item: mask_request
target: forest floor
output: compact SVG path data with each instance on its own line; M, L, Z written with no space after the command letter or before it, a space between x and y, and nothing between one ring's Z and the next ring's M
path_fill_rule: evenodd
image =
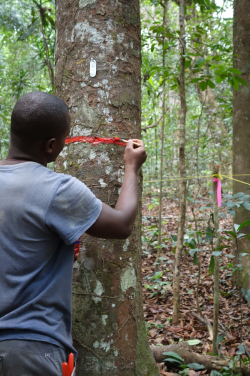
M153 201L149 198L144 198L143 205L143 263L142 267L143 277L144 313L148 335L150 345L167 345L193 339L201 340L199 345L193 346L193 351L202 354L212 353L212 345L206 325L200 320L193 316L193 313L200 316L196 302L196 294L198 274L198 266L194 264L194 258L189 255L190 247L184 247L181 265L181 307L180 322L178 326L172 326L173 301L172 286L174 255L174 245L170 235L177 235L178 217L178 201L164 199L162 214L164 220L162 242L166 248L162 248L161 261L158 271L162 271L162 276L158 279L152 279L156 271L155 266L157 248L158 206L150 207ZM230 267L227 266L233 259L227 256L233 253L232 246L229 241L224 241L225 247L220 259L220 312L219 317L221 330L231 334L230 339L224 339L221 344L221 356L230 358L234 356L240 343L244 342L245 347L250 346L250 313L249 308L244 298L240 299L238 290L232 283ZM209 276L209 267L211 255L211 245L206 242L201 253L201 273L199 291L199 303L202 314L207 316L208 320L212 323L213 319L213 276ZM206 231L209 214L205 215L199 208L203 204L197 204L195 210L199 230ZM188 205L187 212L186 230L191 231L195 228L191 207ZM232 230L232 218L227 214L226 218L220 219L220 228ZM162 376L170 376L173 372L168 371L166 365L163 363L158 365ZM190 376L204 374L208 371L196 372L190 369Z

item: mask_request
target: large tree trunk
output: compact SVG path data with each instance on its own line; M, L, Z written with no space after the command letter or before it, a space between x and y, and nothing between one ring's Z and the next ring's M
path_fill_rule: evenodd
M178 232L177 245L175 255L175 261L173 277L173 324L178 324L180 312L180 267L183 245L183 244L186 210L186 201L187 189L186 185L185 154L185 147L186 141L185 136L186 114L186 101L185 78L185 54L186 50L185 31L185 17L184 19L186 0L180 0L179 20L180 26L180 77L179 84L181 108L180 113L180 123L178 131L179 139L179 166L181 179L180 184L180 209L178 227Z
M72 120L72 136L85 135L92 135L127 138L140 138L140 78L141 70L139 1L89 0L72 1L56 0L56 94L66 102L70 109ZM157 376L159 372L149 348L144 322L142 304L141 275L141 253L140 233L141 215L138 216L132 235L125 241L109 241L90 237L86 235L82 236L79 261L75 265L73 288L73 334L74 344L79 353L77 364L77 375L97 376L136 375ZM67 146L57 161L57 171L71 174L85 182L98 198L114 207L118 197L124 171L123 162L124 147L101 144L91 145L78 143ZM96 76L90 78L90 64L92 58L96 61ZM141 175L137 182L141 185Z
M242 76L248 84L248 87L240 85L239 90L234 92L233 97L233 174L250 174L249 142L250 138L250 50L250 45L249 41L250 29L249 14L250 4L250 0L234 0L234 27L233 31L234 35L233 39L234 47L234 67L242 71ZM250 289L250 280L249 276L250 268L250 256L245 256L243 261L236 251L237 259L236 264L240 263L244 266L244 270L239 275L239 284L246 288ZM245 209L241 209L237 211L234 222L239 225L250 218L250 212ZM233 193L243 192L250 195L250 186L234 181L233 184ZM250 252L250 243L245 238L243 241L239 240L238 251ZM248 176L241 176L235 179L241 180L250 184L250 175ZM243 228L243 232L250 234L250 225Z

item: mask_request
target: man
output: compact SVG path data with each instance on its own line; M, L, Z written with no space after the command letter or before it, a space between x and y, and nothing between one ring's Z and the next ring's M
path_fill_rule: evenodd
M65 102L50 94L41 92L32 92L20 97L13 110L11 120L11 140L8 154L5 160L0 161L0 287L1 291L0 312L0 375L9 376L19 376L44 375L48 376L61 375L61 366L70 352L76 353L72 345L71 332L71 289L74 252L74 243L84 231L95 237L124 239L131 234L137 211L138 195L137 172L146 159L146 153L142 141L136 140L141 145L135 149L132 139L128 142L124 155L125 171L122 189L114 209L98 200L82 182L68 175L58 174L46 168L47 163L54 161L62 150L66 139L70 132L70 115Z

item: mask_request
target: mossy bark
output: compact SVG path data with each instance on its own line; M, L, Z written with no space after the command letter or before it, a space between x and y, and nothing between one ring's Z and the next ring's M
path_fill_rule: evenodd
M242 72L242 78L248 83L248 87L240 84L238 92L234 90L233 97L233 175L241 175L238 179L250 184L250 165L249 150L250 128L249 124L250 114L250 45L249 41L250 27L250 0L234 0L234 27L233 31L234 35L233 39L234 49L234 67L238 69ZM250 280L249 276L250 268L250 255L243 258L239 255L242 252L250 254L250 242L245 239L243 241L239 239L235 264L243 264L243 271L237 275L238 284L246 289L250 289ZM250 212L242 208L236 211L234 222L239 225L250 218ZM250 186L234 181L233 184L233 193L243 192L250 195ZM245 226L244 233L250 234L250 226Z
M140 94L140 79L141 70L139 1L89 0L72 1L56 0L56 79L55 84L56 94L66 102L70 110L72 121L71 136L86 135L96 135L103 137L140 138L140 115L141 111ZM77 375L102 376L118 375L129 376L158 376L159 372L149 347L145 329L142 305L141 274L141 214L139 214L130 239L110 241L83 235L81 241L80 256L74 267L73 294L73 336L74 344L79 353L77 364ZM120 146L80 144L67 145L57 160L56 167L58 172L68 173L83 181L102 201L114 207L121 187L124 172L123 159L124 148ZM90 58L96 61L96 77L90 77ZM138 183L141 188L142 174L138 175Z

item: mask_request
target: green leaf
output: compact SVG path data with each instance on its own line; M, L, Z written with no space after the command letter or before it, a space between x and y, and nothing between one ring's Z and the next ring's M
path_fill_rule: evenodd
M210 80L208 78L207 83L210 88L215 88L215 84Z
M238 347L238 351L235 353L239 355L245 354L245 348L241 343Z
M234 225L235 232L238 232L238 230L240 226L241 225L235 224Z
M171 237L173 242L177 242L177 235L171 234Z
M151 204L148 206L149 211L153 209L152 208L155 206Z
M217 338L216 342L216 346L218 346L218 345L222 340L223 342L224 337L225 339L225 334L220 334L222 335L218 335Z
M206 81L201 81L199 84L199 86L203 92L204 91L207 89L207 82Z
M184 363L179 361L179 360L172 358L167 358L162 361L173 363L177 365L181 365Z
M214 271L215 264L214 257L215 256L211 256L209 268L209 272L210 276L213 275Z
M163 274L163 272L159 272L161 271L157 272L156 272L152 278L153 279L155 280L161 278Z
M248 220L244 222L238 227L237 232L239 231L244 227L250 225L250 220Z
M148 80L148 82L152 85L150 86L154 87L154 82L153 84L152 75Z
M196 79L193 79L192 78L191 83L196 83L201 81L201 79L199 78L194 78Z
M28 29L26 33L22 35L17 39L22 40L24 40L28 38L34 31L39 22L40 22L40 18L38 18Z
M189 366L187 367L194 369L192 370L197 371L205 369L204 365L201 365L197 363L191 363L186 365Z
M195 249L196 246L196 242L194 238L190 238L190 240L189 238L187 242L191 249Z
M174 360L179 362L184 363L184 360L176 353L171 351L169 352L163 352L162 354L167 356L169 358L175 359Z
M197 339L193 339L193 340L184 341L186 342L191 346L200 344L201 342L201 341Z
M238 233L237 238L241 238L246 236L246 234L242 233Z
M192 61L190 60L185 60L185 69L186 69L190 66Z
M219 251L215 251L211 253L213 254L212 255L217 257L221 255L223 253Z
M219 74L216 78L216 83L218 83L218 84L223 81L223 79Z
M237 80L236 81L234 77L232 77L231 82L232 85L235 90L238 91L239 87L239 82Z
M250 203L248 202L243 202L242 207L246 209L246 210L250 210Z
M195 65L200 67L204 64L205 60L204 58L200 57L199 57L195 63Z
M193 257L196 253L196 249L190 249L189 252L190 256Z
M206 234L205 243L209 242L211 245L213 242L213 228L209 225L206 229Z
M247 82L241 77L237 76L234 77L235 79L236 80L240 83L245 86L248 86Z
M232 231L222 231L224 232L231 235L235 238L237 238L236 234Z
M234 74L238 74L240 75L243 73L241 71L236 68L230 68L227 70Z
M230 201L226 202L225 206L231 208L235 207L237 204L235 202L228 200Z
M194 265L197 265L198 261L197 257L197 253L195 253L194 256L194 263L193 261Z
M241 290L245 298L249 303L250 301L250 290L246 290L242 288Z
M210 373L210 376L222 376L222 374L221 373L214 370ZM214 354L213 353L213 355L214 355Z

